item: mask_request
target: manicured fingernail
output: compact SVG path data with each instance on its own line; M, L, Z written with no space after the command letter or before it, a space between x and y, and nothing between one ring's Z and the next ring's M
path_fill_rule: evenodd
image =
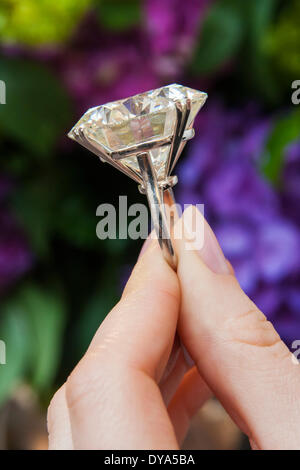
M220 274L228 274L230 271L225 257L213 231L199 210L195 206L191 206L183 213L185 227L188 229L189 233L195 234L195 230L200 231L202 236L196 237L198 242L195 246L204 263L214 272ZM200 239L202 243L198 243Z

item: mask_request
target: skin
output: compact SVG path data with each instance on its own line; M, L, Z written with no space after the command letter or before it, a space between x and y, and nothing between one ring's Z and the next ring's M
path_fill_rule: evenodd
M108 315L97 331L86 353L64 384L53 397L48 412L49 449L178 449L188 429L191 418L211 395L215 395L243 432L248 434L253 449L300 449L300 409L298 395L300 384L299 368L272 325L241 289L211 229L203 218L204 228L204 244L201 250L187 250L184 238L174 241L179 263L176 274L163 259L157 241L148 239L119 302ZM202 218L195 207L190 206L179 221L187 231L191 230L191 217Z

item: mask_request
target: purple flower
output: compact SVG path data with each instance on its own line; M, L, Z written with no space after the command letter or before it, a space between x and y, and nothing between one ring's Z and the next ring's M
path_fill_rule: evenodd
M298 225L300 225L300 209L299 211L300 203L300 140L299 140L289 145L286 151L285 166L284 165L283 175L282 196L282 200L284 207L285 212L292 218L297 221Z
M155 88L164 83L173 81L177 79L191 55L208 0L187 0L184 4L178 0L168 0L164 2L153 0L147 0L144 5L144 22L140 27L128 32L113 32L102 30L98 23L92 15L88 15L81 25L66 49L49 59L60 73L66 85L78 104L79 112L83 112L88 108L102 103L122 98Z
M220 167L215 173L213 178L209 179L206 183L204 192L206 203L218 208L218 215L225 217L237 217L249 220L256 221L272 217L276 209L277 200L269 186L262 179L250 162L243 160L241 155L241 161L227 162L229 163L221 162Z
M300 218L299 213L300 191L300 147L299 142L291 144L286 150L286 163L283 174L283 183L281 188L277 190L269 184L259 171L259 159L262 154L270 128L270 119L260 118L256 108L251 106L242 111L228 111L217 103L213 103L201 112L197 124L197 136L191 146L188 156L184 159L179 167L180 189L179 198L182 203L204 203L206 216L214 229L225 254L233 265L238 279L242 287L273 322L289 346L294 339L300 339Z
M182 0L145 0L145 14L146 30L149 40L149 48L154 60L154 65L158 73L168 76L177 75L181 70L182 65L191 57L199 29L201 20L203 19L209 0L187 0L183 2Z
M148 54L146 40L141 31L134 31L122 33L112 33L108 31L102 31L93 17L88 16L79 29L67 49L60 54L52 63L60 73L64 82L78 104L79 112L83 112L90 107L121 98L158 86L158 78L152 67L151 59Z
M257 263L261 279L264 281L273 283L284 280L288 276L298 272L299 274L300 262L299 252L300 242L300 232L296 226L282 218L274 221L271 220L266 223L260 224L257 229L256 250Z
M143 62L142 58L130 43L124 43L109 49L98 50L85 53L75 51L71 51L69 56L63 59L61 66L61 74L66 85L78 104L80 112L84 112L87 108L107 102L122 98L157 87L159 83L149 64Z

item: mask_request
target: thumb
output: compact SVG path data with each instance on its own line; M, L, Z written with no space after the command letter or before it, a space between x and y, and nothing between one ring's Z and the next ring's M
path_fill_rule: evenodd
M181 284L182 300L179 322L179 333L184 344L206 382L231 416L258 448L269 449L295 449L300 447L300 410L298 396L300 385L299 367L292 361L292 355L281 339L270 322L241 289L230 269L211 229L195 207L190 206L184 213L182 220L185 230L192 232L191 221L204 225L204 244L200 251L187 249L186 239L175 240L178 254L178 276Z

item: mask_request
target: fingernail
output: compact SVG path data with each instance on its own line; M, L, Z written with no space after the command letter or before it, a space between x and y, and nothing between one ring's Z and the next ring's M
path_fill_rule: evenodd
M230 271L226 259L214 233L210 226L201 213L195 206L191 206L183 213L185 227L186 227L190 233L194 234L195 230L201 230L201 237L196 237L201 239L201 244L196 243L196 248L204 263L214 272L220 274L228 274Z

